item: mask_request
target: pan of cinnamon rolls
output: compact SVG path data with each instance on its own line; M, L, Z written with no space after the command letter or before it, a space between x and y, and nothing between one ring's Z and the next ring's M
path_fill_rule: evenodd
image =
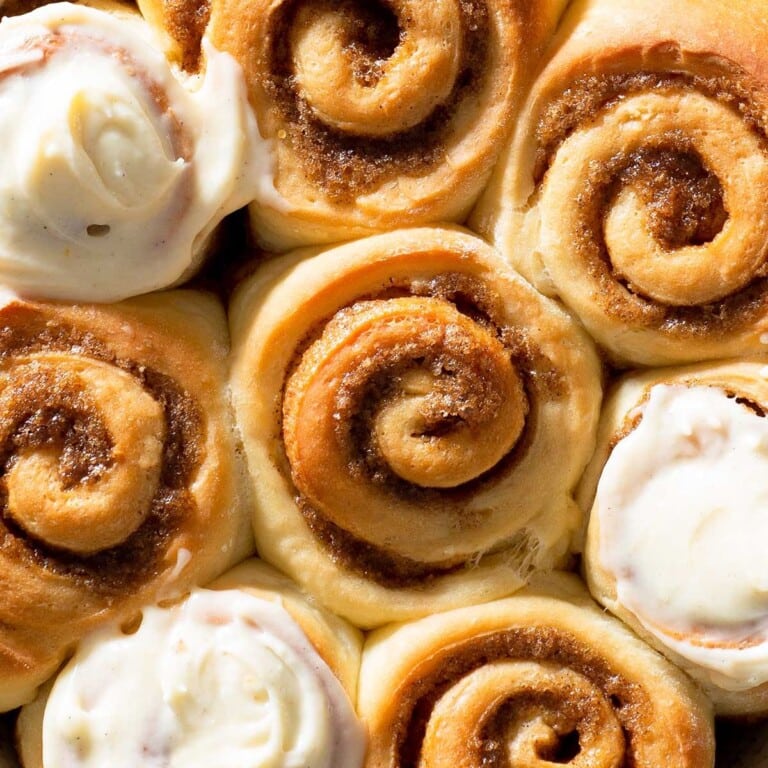
M0 724L1 768L553 768L758 768L768 763L768 49L768 0L311 0L0 0Z

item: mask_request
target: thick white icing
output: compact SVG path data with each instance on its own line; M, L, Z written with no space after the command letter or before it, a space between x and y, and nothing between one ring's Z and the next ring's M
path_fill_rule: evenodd
M110 301L168 286L193 269L206 238L222 217L251 199L253 163L270 163L268 155L253 150L260 140L246 97L242 71L230 56L205 45L205 75L185 78L172 71L143 20L67 3L55 3L21 16L5 18L0 25L0 140L5 160L0 166L0 283L27 295L80 300Z
M43 728L43 757L46 768L137 768L233 768L360 768L364 756L364 735L342 686L289 615L280 605L235 590L219 591L197 590L184 602L170 609L148 608L136 633L127 635L115 630L102 631L87 640L56 680L46 706Z
M703 386L659 385L652 388L639 424L616 445L602 473L594 506L599 519L601 565L615 575L618 602L630 610L657 639L699 668L697 673L725 689L747 689L768 680L768 577L764 543L768 538L768 421L718 388Z

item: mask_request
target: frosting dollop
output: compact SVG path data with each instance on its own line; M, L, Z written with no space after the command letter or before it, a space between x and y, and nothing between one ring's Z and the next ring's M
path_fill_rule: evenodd
M641 405L639 424L617 443L602 472L595 503L600 525L599 561L616 577L617 598L659 641L699 668L696 672L724 689L744 690L768 681L768 584L763 543L768 532L768 421L748 403L714 386L657 385L651 388L646 402Z
M246 168L257 156L255 122L247 106L242 72L232 58L205 44L206 66L204 75L189 78L173 71L152 38L151 30L137 15L112 13L67 3L55 3L21 16L5 18L0 25L0 137L5 159L0 170L0 282L24 294L51 298L110 301L165 287L186 277L198 264L211 231L225 215L246 202Z
M46 768L164 766L175 768L250 766L261 768L360 768L363 759L364 736L343 687L282 605L236 590L197 590L184 602L169 609L146 608L140 627L133 635L110 629L88 638L55 682L46 706L43 727L43 755Z

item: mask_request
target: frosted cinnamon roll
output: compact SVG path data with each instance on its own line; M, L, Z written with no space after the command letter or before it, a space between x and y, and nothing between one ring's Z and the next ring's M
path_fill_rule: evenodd
M189 277L200 262L213 229L225 215L244 203L242 177L250 155L250 134L255 128L246 103L242 74L232 58L206 47L206 76L184 78L171 70L149 28L137 13L114 3L115 13L67 3L54 3L23 15L6 18L0 24L0 137L5 159L0 170L0 283L30 297L95 301L111 301L165 287Z
M172 766L223 768L246 765L256 768L361 768L366 739L353 707L360 657L361 637L348 625L308 604L292 586L259 563L250 561L226 575L226 586L215 582L210 589L196 589L182 602L170 608L144 607L140 626L126 631L113 627L88 636L44 696L22 710L18 730L23 768L84 768L108 765L123 768L157 764Z
M768 328L768 214L768 60L764 43L768 30L765 3L743 0L726 7L715 0L683 0L667 7L649 0L618 4L610 0L582 0L571 4L524 109L509 150L472 220L531 281L548 294L560 296L618 361L653 365L695 361L764 351Z
M711 705L689 679L591 601L575 576L555 574L507 599L455 610L370 634L364 647L357 709L371 736L365 768L520 766L547 768L556 765L597 768L620 766L698 768L715 765Z
M601 369L590 340L568 314L530 288L485 243L455 228L400 230L310 255L303 251L268 263L241 287L229 311L233 338L233 397L257 496L254 521L259 552L341 615L364 627L510 593L534 571L562 563L580 516L570 494L591 453L601 393Z
M531 67L565 4L562 0L433 0L427 4L416 0L342 0L209 0L165 3L160 0L140 0L143 13L169 36L171 51L187 66L196 67L202 38L235 57L245 72L250 100L263 138L272 145L274 185L264 184L250 209L255 236L268 249L283 250L300 245L335 242L402 226L463 219L483 187L510 127L510 121Z
M0 712L31 700L37 686L53 672L78 638L101 623L129 619L146 601L174 596L195 584L207 582L253 550L246 494L226 389L227 332L222 309L210 296L178 291L108 306L41 304L8 299L0 313Z
M665 370L624 378L611 395L601 425L596 453L579 492L585 509L591 508L585 559L586 573L594 596L700 681L724 715L768 711L768 605L764 551L765 509L768 502L768 423L768 368L763 361L743 361Z

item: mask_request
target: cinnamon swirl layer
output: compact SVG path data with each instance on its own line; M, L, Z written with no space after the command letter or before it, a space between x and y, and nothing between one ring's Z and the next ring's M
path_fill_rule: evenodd
M0 313L0 709L11 709L30 699L38 685L51 674L77 639L98 624L130 618L146 601L168 597L214 577L251 551L252 545L231 413L225 393L228 343L223 311L211 297L190 292L160 294L111 306L41 304L8 299Z
M533 61L552 32L564 0L433 0L427 4L416 0L341 0L190 0L180 3L140 0L145 16L169 35L171 51L188 66L197 67L201 38L234 56L244 70L261 135L273 146L274 185L264 184L250 210L256 237L268 249L283 250L300 245L336 242L402 226L463 219L484 185L505 137Z
M561 765L598 768L611 766L701 768L715 764L711 706L690 680L615 620L597 609L575 577L558 573L504 600L460 609L372 633L364 646L358 709L371 737L365 768L468 766L523 766L534 768Z
M111 3L112 12L66 3L54 3L23 15L7 18L0 23L0 138L5 158L0 169L0 283L30 297L95 301L111 301L169 286L191 275L201 260L210 235L223 216L245 203L241 177L250 152L249 137L255 127L246 104L242 74L232 59L208 47L205 78L181 76L170 69L150 29L134 9Z
M761 352L768 327L768 214L768 61L764 52L768 23L765 3L746 0L725 7L714 0L683 0L668 8L647 0L617 5L609 0L582 0L571 5L525 106L512 143L472 221L545 293L560 296L618 361L655 365Z
M670 369L625 377L609 398L602 420L596 453L579 491L585 511L591 507L585 559L586 574L595 597L701 682L721 713L738 714L768 711L768 609L764 547L768 493L768 377L764 362L743 361Z
M255 529L260 553L341 614L364 627L505 594L520 586L532 571L561 563L579 516L570 494L590 455L601 394L601 369L590 340L563 310L531 289L483 242L456 228L403 230L362 240L312 255L304 251L267 263L238 291L230 312L233 341L233 394L256 493Z
M247 765L280 768L361 768L366 739L353 709L362 638L341 620L312 606L286 579L256 561L247 561L207 588L194 590L185 601L168 608L145 607L140 627L126 632L114 627L89 636L43 696L22 710L18 728L20 752L25 768L83 768L108 765L124 768L153 764L213 768ZM101 687L106 674L111 679L108 688Z

